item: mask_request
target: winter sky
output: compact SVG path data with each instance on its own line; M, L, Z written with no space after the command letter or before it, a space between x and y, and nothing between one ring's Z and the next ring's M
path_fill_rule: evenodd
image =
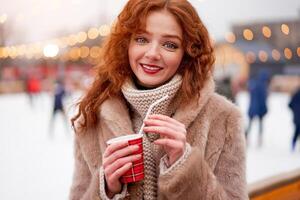
M0 16L6 14L7 18L6 23L10 25L13 31L9 43L13 44L20 43L24 41L30 42L50 39L57 36L57 32L69 34L80 31L85 27L99 26L106 22L112 22L128 0L35 0L0 0ZM229 31L232 24L253 22L258 21L265 21L267 22L279 20L300 18L300 0L207 0L189 0L198 11L200 16L208 28L210 32L216 39L220 39L224 37L225 33Z

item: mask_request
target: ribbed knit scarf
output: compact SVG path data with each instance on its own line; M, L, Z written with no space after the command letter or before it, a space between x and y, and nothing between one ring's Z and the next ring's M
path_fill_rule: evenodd
M131 117L133 124L133 128L136 133L138 132L142 124L143 120L150 105L157 100L168 94L169 98L162 102L158 105L154 107L151 113L154 114L162 114L170 116L174 110L170 105L173 99L181 85L182 81L182 77L179 75L175 75L169 82L161 86L154 89L140 90L136 87L132 80L126 81L122 88L122 92L125 98L130 105L131 111ZM160 136L157 134L150 134L144 134L143 141L144 155L145 177L137 192L138 196L142 199L147 200L153 200L157 199L157 187L158 165L160 157L158 152L160 148L151 143Z

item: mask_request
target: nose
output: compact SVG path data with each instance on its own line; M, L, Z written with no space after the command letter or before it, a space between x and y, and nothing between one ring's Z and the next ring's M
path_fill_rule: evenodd
M149 47L145 53L145 57L152 60L159 60L161 58L159 50L159 45L154 43L153 43L149 45Z

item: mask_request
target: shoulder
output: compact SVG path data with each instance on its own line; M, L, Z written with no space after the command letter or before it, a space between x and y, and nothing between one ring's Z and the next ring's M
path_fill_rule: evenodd
M222 114L222 116L226 117L241 118L241 112L239 108L233 103L229 100L222 96L216 93L212 94L206 106L206 109L209 111L213 112L217 116L221 114Z
M210 99L208 103L207 102L206 114L205 118L209 118L209 133L208 138L211 138L210 144L213 144L212 147L218 146L223 143L228 145L229 144L234 144L234 146L238 145L241 149L244 148L245 142L243 131L243 118L240 109L234 104L222 96L217 94L213 94Z
M224 137L231 137L234 135L240 135L243 129L242 116L240 109L234 104L221 95L215 93L211 97L208 102L206 106L206 116L209 120L214 133L219 135L220 137L221 132L225 134Z

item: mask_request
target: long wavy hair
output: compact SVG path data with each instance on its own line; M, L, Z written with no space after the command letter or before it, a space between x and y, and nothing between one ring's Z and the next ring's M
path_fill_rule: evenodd
M102 52L102 60L95 68L95 78L93 84L82 99L78 103L79 108L78 112L71 120L73 128L75 123L79 118L83 118L76 128L80 128L81 132L91 128L96 128L98 121L98 114L100 105L110 97L119 95L121 90L121 86L128 77L134 76L129 64L128 51L129 44L132 34L145 30L146 26L146 19L150 12L160 10L166 10L173 14L183 30L183 41L184 55L177 73L181 74L183 78L182 85L180 91L183 96L183 103L191 99L200 97L199 92L203 87L205 82L212 74L214 58L213 50L207 29L202 22L193 6L186 0L129 0L119 15L116 23L112 28L111 33L107 38L103 45Z

